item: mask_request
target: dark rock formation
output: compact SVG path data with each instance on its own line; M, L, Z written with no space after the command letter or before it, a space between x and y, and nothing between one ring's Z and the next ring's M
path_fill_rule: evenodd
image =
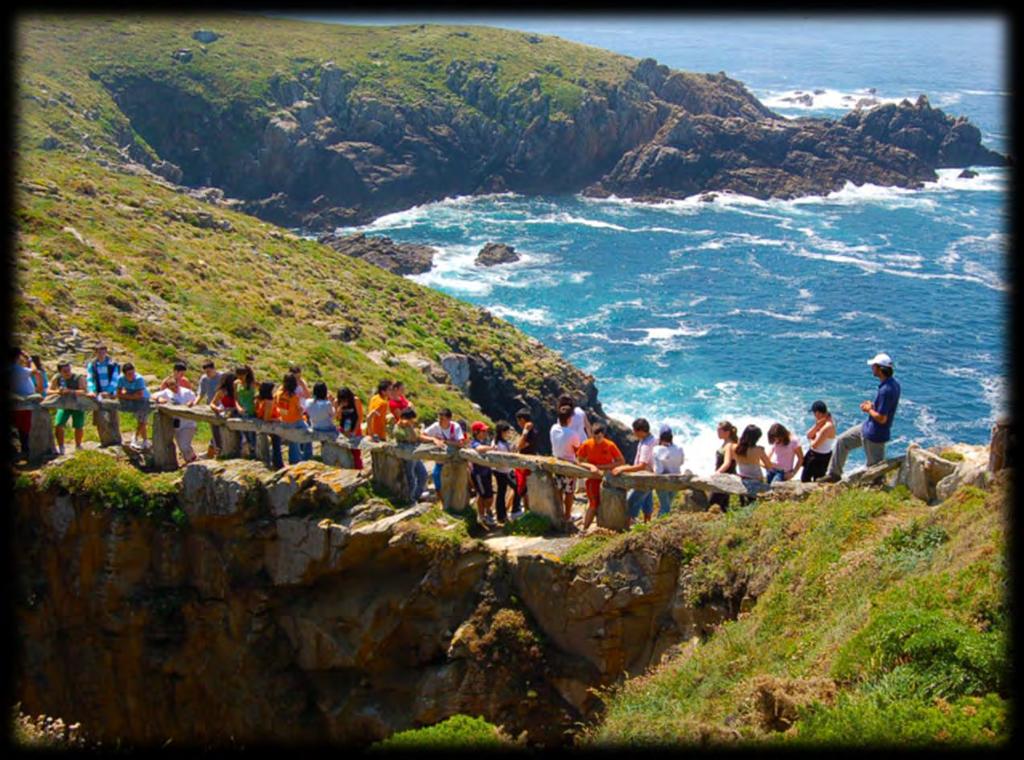
M936 179L935 168L969 165L1002 165L1003 157L980 146L980 132L963 118L954 119L933 108L923 96L915 103L888 104L869 111L855 110L837 122L814 119L740 118L677 111L654 140L626 153L610 173L591 189L623 195L651 194L661 197L687 197L708 190L729 191L764 199L774 197L787 198L838 191L846 182L915 188Z
M455 353L442 355L440 359L443 367L469 398L494 420L505 420L514 424L516 413L523 408L530 409L532 421L540 433L538 440L539 454L550 454L549 430L557 421L556 409L558 397L564 393L570 395L587 414L591 422L603 422L608 428L608 435L619 447L628 461L632 460L635 444L627 427L606 415L599 400L593 376L585 374L570 364L562 362L552 367L547 367L539 387L532 387L514 379L507 369L502 357L483 353L463 352L460 343L449 341ZM534 341L539 349L543 348L539 342Z
M436 249L425 245L396 243L386 236L368 237L362 233L345 236L330 233L317 238L321 242L346 255L361 259L398 275L420 274L430 270Z
M958 175L958 178L963 179L971 179L975 178L979 175L976 171L965 169Z
M1005 164L1005 158L982 147L978 128L930 107L926 99L854 110L842 119L784 119L759 102L741 83L720 74L696 74L674 71L649 58L637 62L630 76L618 82L573 80L583 95L569 113L557 111L536 72L509 87L502 83L497 62L454 59L442 71L449 98L409 100L397 92L358 90L359 77L329 61L296 74L275 74L269 81L269 100L214 102L215 95L180 87L170 78L112 66L96 74L138 133L164 159L181 167L186 186L216 186L245 202L243 210L280 225L320 229L363 223L383 213L450 196L487 192L614 194L650 198L678 198L710 191L729 191L765 198L829 193L850 182L915 188L936 178L935 168ZM186 61L185 51L177 51L175 60ZM872 95L862 106L878 103ZM547 75L559 68L548 63Z
M512 263L517 261L521 258L515 251L514 247L506 244L498 243L487 243L480 251L475 259L475 263L480 266L492 266L505 263Z

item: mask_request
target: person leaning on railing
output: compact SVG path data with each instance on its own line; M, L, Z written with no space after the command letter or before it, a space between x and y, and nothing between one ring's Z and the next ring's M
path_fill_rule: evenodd
M149 412L149 392L144 379L136 373L134 365L127 361L122 368L122 373L116 385L116 396L120 404L120 410L131 413L136 417L137 427L133 441L129 444L132 448L141 449L149 448L151 444L147 439L147 420Z
M58 372L51 384L49 396L69 397L94 396L88 389L85 376L72 374L70 361L63 360L57 365ZM61 409L57 410L54 421L54 426L59 455L64 455L64 431L67 421L71 419L74 432L76 451L81 449L84 434L85 412L80 409Z
M163 387L153 395L154 402L158 404L170 403L190 406L195 402L196 396L195 392L183 382L184 377L178 377L177 373L163 382L168 387ZM196 460L197 456L192 447L192 441L197 429L197 424L194 420L175 417L173 421L174 437L183 458L186 464Z

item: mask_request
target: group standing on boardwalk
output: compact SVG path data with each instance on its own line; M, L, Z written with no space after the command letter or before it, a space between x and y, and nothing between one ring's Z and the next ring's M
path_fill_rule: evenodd
M248 365L220 373L212 360L205 360L196 384L186 377L187 366L180 361L152 394L132 363L117 364L101 342L83 374L74 373L69 361L59 360L51 382L39 356L30 356L17 347L12 350L12 392L18 396L39 395L118 399L120 410L134 415L136 426L130 446L142 450L152 447L147 437L147 419L155 404L206 405L220 416L275 422L287 428L383 440L472 448L482 453L489 451L536 454L539 433L527 407L516 412L515 424L499 420L492 429L488 422L456 420L448 407L436 411L436 420L423 429L401 382L382 378L366 406L349 387L339 387L333 396L323 381L308 385L299 365L292 365L279 384L258 381ZM894 377L894 362L881 352L867 362L879 383L874 401L866 400L859 406L868 418L837 435L835 422L825 402L816 399L809 408L815 423L805 432L806 453L797 436L779 422L767 430L768 451L759 444L763 432L757 425L747 425L742 433L727 419L716 426L721 446L716 453L715 472L763 484L789 480L838 482L851 450L863 446L869 467L883 459L902 389ZM603 423L593 423L570 395L559 396L555 422L548 431L553 457L588 468L595 475L579 485L576 478L554 475L555 487L563 502L565 521L570 521L578 485L586 493L587 508L580 518L583 530L590 528L600 506L602 476L642 472L680 474L686 457L668 425L661 424L655 437L648 419L639 416L630 427L637 449L629 465ZM467 465L479 520L488 525L503 524L529 510L528 470L473 463ZM627 495L628 522L652 519L655 495L661 516L671 509L673 492L633 489ZM57 454L65 454L65 427L70 419L77 449L82 447L86 412L73 409L57 409L54 419ZM200 457L191 446L198 426L194 420L175 418L174 438L185 464ZM404 463L414 502L423 496L429 477L424 463L413 459ZM31 412L14 410L12 417L24 457L28 452ZM313 458L313 443L288 442L288 462L294 464ZM224 446L220 426L213 425L207 457L216 457ZM276 468L284 467L281 437L271 434L271 463ZM243 433L242 457L256 457L256 433ZM441 463L436 463L432 475L435 494L441 494ZM710 502L725 510L729 503L726 493L712 494ZM354 468L363 469L359 450L352 450ZM745 506L757 497L739 496Z

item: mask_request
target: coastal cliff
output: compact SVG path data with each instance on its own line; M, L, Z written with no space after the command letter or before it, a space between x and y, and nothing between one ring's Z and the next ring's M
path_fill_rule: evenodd
M364 473L308 462L271 472L250 461L199 462L177 473L143 476L109 450L81 452L19 477L13 507L17 643L15 690L23 710L81 724L90 738L136 746L273 742L367 744L406 729L436 724L453 715L477 715L532 744L799 741L805 707L824 715L870 691L875 680L917 668L939 680L903 680L879 697L894 711L945 695L958 716L938 723L975 743L1004 738L1007 688L999 646L1006 632L1005 568L1002 562L1009 472L987 473L985 447L958 447L944 464L961 475L932 507L901 485L890 491L827 486L804 500L766 499L751 509L673 514L620 535L476 537L473 525L425 504L403 509L372 489ZM916 490L934 476L930 455L908 454L903 478ZM934 651L912 637L923 619L942 645Z
M356 27L234 16L203 18L216 37L192 38L194 22L185 18L25 20L19 30L24 75L19 82L19 102L26 113L23 146L88 154L113 165L147 171L192 189L213 188L244 210L274 223L323 231L367 221L383 213L450 196L489 192L617 194L652 199L727 191L767 198L829 193L849 182L914 187L936 178L935 168L1004 165L1006 158L982 147L978 128L931 107L926 100L855 110L839 121L783 118L760 103L742 84L723 74L676 72L650 59L637 60L551 37L483 27L427 25Z

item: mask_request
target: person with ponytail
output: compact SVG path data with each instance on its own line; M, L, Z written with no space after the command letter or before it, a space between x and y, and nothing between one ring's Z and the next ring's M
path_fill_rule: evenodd
M722 473L728 472L730 467L735 465L735 474L745 481L760 483L764 482L761 466L769 469L773 466L763 447L756 444L763 433L758 426L751 424L746 427L740 437L738 443L731 443L726 445L725 460L717 472ZM740 495L740 506L744 506L755 500L756 496L750 495Z
M718 423L717 430L717 435L722 444L716 452L716 460L715 464L716 472L720 471L724 463L726 449L729 445L738 443L738 430L728 419ZM709 499L709 506L717 504L722 511L727 511L729 504L729 494L720 492L711 495ZM735 473L735 462L731 467L723 471L730 474Z

